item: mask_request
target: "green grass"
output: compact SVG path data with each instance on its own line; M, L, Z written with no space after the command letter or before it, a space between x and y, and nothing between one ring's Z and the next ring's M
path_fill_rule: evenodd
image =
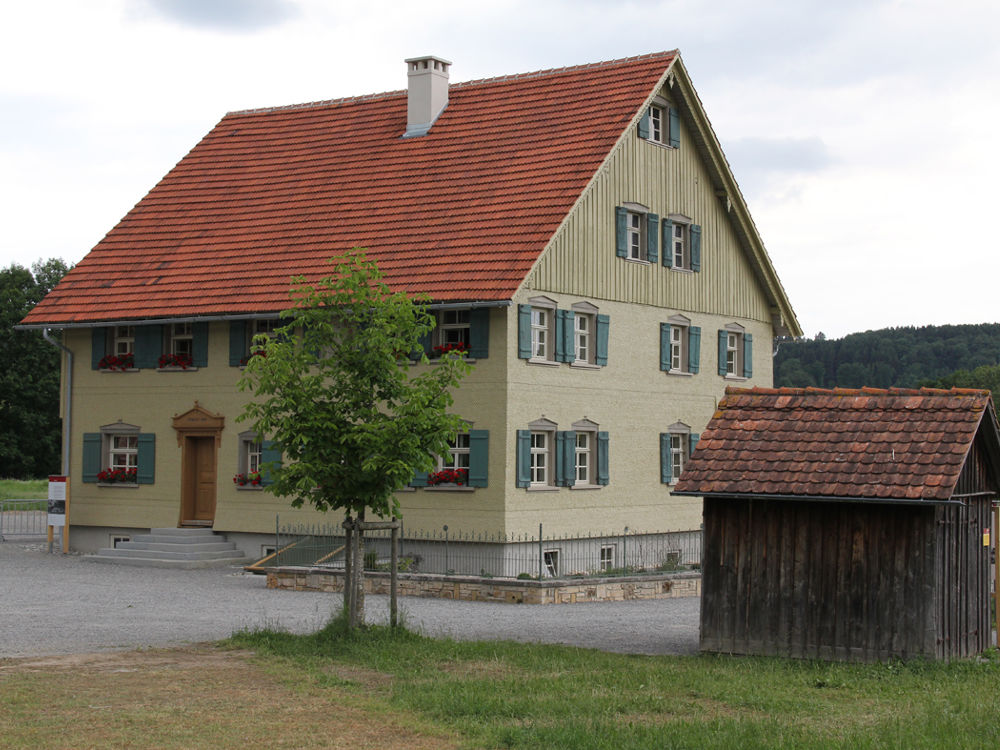
M470 747L519 748L630 749L712 747L755 748L883 748L994 747L1000 740L1000 661L994 652L984 660L944 664L922 662L851 665L764 658L627 656L567 647L439 640L379 627L348 634L337 620L315 635L299 636L270 631L236 633L227 645L254 649L269 669L311 694L317 690L345 691L378 711L400 711L464 738Z
M48 483L46 479L30 480L0 479L0 500L15 499L47 499L48 495Z

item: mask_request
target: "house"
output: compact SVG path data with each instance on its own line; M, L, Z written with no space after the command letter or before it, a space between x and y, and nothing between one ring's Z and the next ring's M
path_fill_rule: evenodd
M704 497L704 542L700 646L705 651L861 661L916 657L947 659L974 655L991 646L990 555L991 507L1000 492L1000 432L988 390L853 390L730 388L710 422L674 494Z
M86 553L148 528L204 525L225 533L251 556L272 538L276 517L309 523L326 519L307 510L295 511L252 484L233 483L269 459L267 440L234 421L246 398L235 389L253 334L272 331L279 312L288 306L291 275L319 278L329 272L328 257L354 247L366 247L393 288L429 295L439 323L431 345L461 344L477 365L456 394L455 411L470 423L440 467L468 469L468 484L427 486L421 476L400 496L407 530L454 530L567 535L603 530L691 532L701 524L701 503L670 490L727 384L772 385L771 342L775 336L802 333L678 52L666 52L601 63L451 84L449 61L434 56L407 60L408 89L402 91L227 114L105 237L23 321L23 327L59 330L65 345L63 414L68 435L72 545ZM550 572L560 571L557 547L545 554Z

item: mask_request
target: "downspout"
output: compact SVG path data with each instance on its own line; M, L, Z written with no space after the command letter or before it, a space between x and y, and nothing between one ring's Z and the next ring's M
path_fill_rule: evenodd
M63 429L62 474L68 477L70 470L70 447L71 425L73 354L71 350L59 341L50 337L50 328L42 328L42 336L47 342L60 349L67 355L67 360L65 398L65 411Z

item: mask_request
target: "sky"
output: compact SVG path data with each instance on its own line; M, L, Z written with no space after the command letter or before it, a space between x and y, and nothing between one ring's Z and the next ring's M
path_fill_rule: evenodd
M989 0L787 0L783 2L728 0L493 0L487 3L454 0L360 3L325 0L40 0L5 5L0 44L0 267L58 257L75 264L229 111L405 89L405 58L433 54L451 60L453 82L679 49L806 336L834 336L892 326L997 322L1000 316L995 296L998 240L992 235L1000 159L994 136L1000 117L1000 4Z

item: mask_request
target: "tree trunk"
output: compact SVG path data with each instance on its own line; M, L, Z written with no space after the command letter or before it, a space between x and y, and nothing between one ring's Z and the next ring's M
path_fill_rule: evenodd
M358 513L357 520L362 523L355 524L352 536L352 550L351 579L350 584L351 588L349 622L351 628L364 626L364 533L362 526L364 519L364 511Z

